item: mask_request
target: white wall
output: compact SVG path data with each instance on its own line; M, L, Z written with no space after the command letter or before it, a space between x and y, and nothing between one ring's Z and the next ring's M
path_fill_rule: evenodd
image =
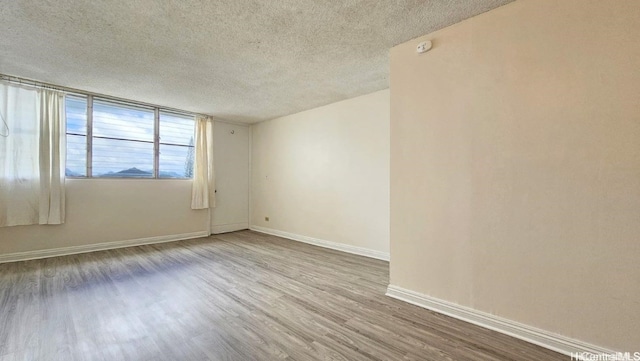
M251 225L380 252L388 254L389 244L389 90L378 92L253 125L252 130Z
M208 225L208 214L206 210L195 211L190 209L191 189L191 180L99 179L67 179L66 223L62 225L40 225L0 227L0 255L6 255L11 253L52 249L152 237L177 235L196 232L206 232Z
M211 233L215 234L245 229L249 228L249 167L250 127L245 125L216 121L214 133L216 188L216 206L211 213Z
M206 210L192 210L190 206L192 185L192 180L148 179L66 179L66 186L66 223L62 225L0 227L0 256L7 257L12 254L22 252L54 250L60 248L92 245L101 243L125 241L154 237L178 237L199 232L206 235L210 229L216 231L248 228L248 208L249 126L215 122L215 145L216 179L219 190L216 209L211 214Z
M640 344L640 176L640 33L640 3L636 0L600 1L569 0L555 1L520 0L421 38L393 47L391 54L391 284L589 343L621 351L637 351ZM422 39L433 39L434 48L426 54L416 55L415 47Z

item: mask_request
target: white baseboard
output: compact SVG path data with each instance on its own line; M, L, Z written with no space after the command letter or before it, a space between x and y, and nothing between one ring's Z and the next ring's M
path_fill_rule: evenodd
M242 230L249 229L248 223L244 222L246 223L237 223L220 225L212 226L211 231L212 234L218 234L232 232Z
M109 242L51 249L22 252L0 255L0 263L12 262L53 257L112 249L159 243L172 242L181 240L205 237L209 236L207 231L194 232L173 235L149 237L129 240Z
M573 353L613 354L614 351L546 331L480 311L435 298L390 284L385 295L400 300L443 314L489 329L514 337L569 356Z
M259 226L250 226L250 230L272 235L322 247L367 257L386 261L390 260L389 253L369 249L335 242L313 238L311 237L300 235Z

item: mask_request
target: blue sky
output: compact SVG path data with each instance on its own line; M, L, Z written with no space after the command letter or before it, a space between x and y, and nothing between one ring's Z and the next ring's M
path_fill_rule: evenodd
M93 175L97 176L110 172L116 172L134 167L142 170L151 172L153 168L154 109L128 107L94 99L93 120ZM188 148L163 143L189 145L192 140L194 132L194 118L160 112L160 171L184 174ZM66 105L67 119L67 133L74 133L86 135L86 98L67 97ZM85 175L86 153L86 138L82 136L67 135L67 168L76 173ZM137 141L103 139L94 137L107 137L132 139Z

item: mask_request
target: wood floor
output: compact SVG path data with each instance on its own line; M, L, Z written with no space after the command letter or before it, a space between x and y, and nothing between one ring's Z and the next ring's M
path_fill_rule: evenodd
M249 231L243 231L194 240L14 263L0 264L0 360L368 360L565 360L569 358L522 341L389 298L384 295L388 281L388 263L320 248Z

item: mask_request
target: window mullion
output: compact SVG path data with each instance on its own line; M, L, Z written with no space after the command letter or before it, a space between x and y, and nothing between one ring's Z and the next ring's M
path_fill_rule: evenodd
M154 178L159 178L159 160L160 148L159 143L160 141L159 136L160 132L159 128L160 124L159 117L160 117L159 108L154 108Z
M92 159L93 151L92 153L93 135L93 96L88 94L87 99L87 130L86 139L87 152L86 167L86 176L91 179L92 175Z
M122 138L103 136L96 136L93 138L102 139L117 140L133 142L142 143L154 143L154 141L141 140L128 138Z

